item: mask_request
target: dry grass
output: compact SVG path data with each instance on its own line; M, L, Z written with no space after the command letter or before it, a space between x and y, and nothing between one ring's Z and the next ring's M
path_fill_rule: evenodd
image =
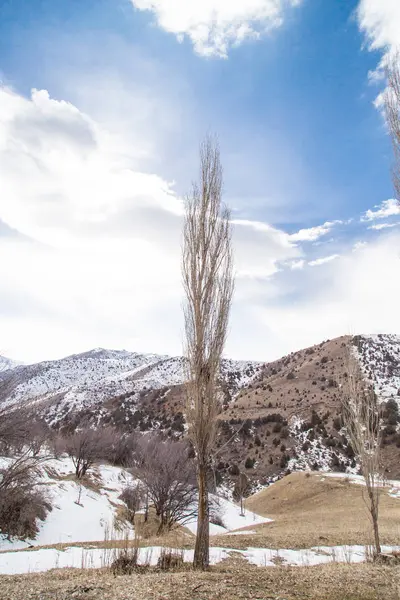
M275 520L271 523L247 528L257 531L257 535L225 536L213 539L213 543L218 544L225 538L225 544L230 543L239 548L250 546L277 548L306 548L316 545L335 545L366 544L371 541L371 526L363 496L364 486L350 483L347 479L338 479L326 477L320 474L293 473L266 489L248 499L246 503L248 509ZM400 543L400 501L382 493L380 508L380 527L382 543L393 545Z
M114 577L106 570L95 571L65 570L25 576L4 576L0 578L0 597L5 600L196 600L280 600L398 600L400 591L400 567L382 567L364 564L358 565L326 565L314 567L275 567L267 568L244 565L239 561L230 560L204 573L188 571L162 573L151 571L141 574Z

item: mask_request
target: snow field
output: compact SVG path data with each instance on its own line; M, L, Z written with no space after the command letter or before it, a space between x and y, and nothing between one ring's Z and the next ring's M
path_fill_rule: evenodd
M364 562L368 557L368 548L363 546L342 546L330 547L322 546L308 549L295 550L287 549L276 550L265 548L249 548L245 550L240 550L217 547L210 547L210 563L215 564L233 555L239 557L257 566L273 567L278 565L295 566L310 566L335 562L350 563ZM64 550L50 549L41 549L34 551L25 551L0 553L0 574L4 575L33 573L46 571L56 568L100 568L109 566L115 555L113 549L69 547ZM139 564L156 565L163 549L159 546L139 548ZM185 562L192 562L194 550L183 550L183 557ZM400 546L382 546L382 552L387 553L400 550Z

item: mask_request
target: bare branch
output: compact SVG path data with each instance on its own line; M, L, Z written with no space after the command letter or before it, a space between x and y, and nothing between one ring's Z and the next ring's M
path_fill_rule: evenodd
M384 95L384 100L385 114L387 123L391 137L394 155L394 161L392 171L393 182L398 202L400 199L400 51L397 51L389 61L386 69L386 73L388 85Z

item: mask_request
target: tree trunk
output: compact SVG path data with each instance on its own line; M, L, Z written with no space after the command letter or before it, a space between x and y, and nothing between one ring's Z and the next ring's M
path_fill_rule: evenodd
M199 496L198 505L198 519L196 540L193 565L195 569L206 570L209 566L209 501L207 483L207 467L203 464L198 464L198 492Z
M374 534L375 554L375 558L381 554L381 550L379 533L378 520L378 512L375 499L370 493L371 509L370 509L373 525Z
M148 489L146 489L145 509L144 518L144 520L145 524L148 520L149 508L149 496Z

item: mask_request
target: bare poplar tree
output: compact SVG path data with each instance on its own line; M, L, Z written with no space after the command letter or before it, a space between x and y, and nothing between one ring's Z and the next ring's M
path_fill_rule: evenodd
M184 223L182 267L184 288L186 299L184 311L185 323L185 354L187 361L187 396L186 415L190 436L194 447L197 469L198 495L198 522L194 558L194 568L205 569L209 566L209 502L207 482L211 459L211 454L217 431L217 416L220 410L221 396L217 381L220 368L220 362L226 338L232 296L234 288L230 212L222 203L223 176L218 143L208 136L200 146L200 182L194 184L191 195L187 198Z
M385 115L392 141L394 156L394 162L392 171L393 181L396 193L397 199L400 203L400 51L397 51L389 61L386 71L388 85L384 95L385 107Z
M378 521L379 513L379 500L382 483L380 452L381 444L381 418L376 396L372 388L363 376L356 357L352 354L351 341L348 349L346 371L347 375L343 398L343 419L351 445L359 461L362 475L366 486L367 498L364 497L372 522L374 538L374 553L377 558L381 553Z

